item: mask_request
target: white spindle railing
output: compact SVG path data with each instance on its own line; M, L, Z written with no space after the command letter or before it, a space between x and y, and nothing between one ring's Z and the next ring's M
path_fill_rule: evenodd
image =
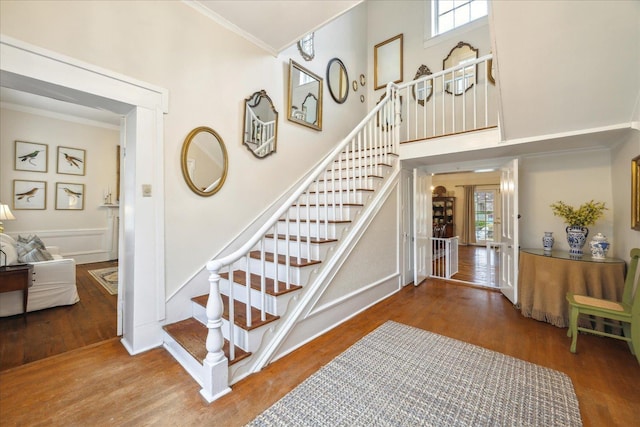
M232 289L235 270L246 271L247 305L246 316L250 325L256 320L251 317L251 264L257 263L260 276L260 309L262 321L266 318L266 277L273 277L275 287L280 280L288 290L293 284L302 285L300 274L294 276L292 267L312 260L312 240L319 241L337 237L329 226L329 218L339 219L329 213L337 208L341 213L346 205L361 203L358 184L365 185L381 164L392 164L389 156L398 152L400 112L396 85L388 84L387 95L364 119L314 170L298 187L284 203L244 245L230 255L208 262L210 289L206 312L208 333L206 342L207 356L204 363L203 397L210 402L228 390L228 361L221 350L223 345L222 320L223 309L220 288L221 271L226 269ZM233 292L229 292L229 323L228 338L231 358L235 356L234 311ZM265 244L269 234L273 235L274 242L272 254L266 255ZM284 268L279 267L278 260L284 256ZM297 254L292 257L291 251L294 246Z
M458 272L458 237L446 238L442 238L432 237L432 277L446 278L446 279L450 278Z
M494 84L489 81L487 71L492 55L490 54L450 69L445 70L399 85L397 94L400 98L402 107L401 142L417 141L447 135L482 129L497 126L497 94ZM466 91L464 88L468 82L473 83Z

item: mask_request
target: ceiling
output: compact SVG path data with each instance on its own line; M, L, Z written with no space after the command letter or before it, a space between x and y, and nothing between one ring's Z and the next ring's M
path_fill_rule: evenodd
M295 0L282 1L270 0L182 0L187 4L215 20L220 24L244 37L274 55L293 45L305 35L320 28L337 17L364 1L365 0L325 0L321 1Z

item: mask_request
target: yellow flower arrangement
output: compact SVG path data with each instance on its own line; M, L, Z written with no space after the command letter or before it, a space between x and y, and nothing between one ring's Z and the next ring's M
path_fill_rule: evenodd
M595 202L592 200L583 204L577 209L568 205L561 201L558 201L550 205L554 215L562 217L569 226L581 226L583 227L595 224L596 221L604 214L604 210L607 210L604 202Z

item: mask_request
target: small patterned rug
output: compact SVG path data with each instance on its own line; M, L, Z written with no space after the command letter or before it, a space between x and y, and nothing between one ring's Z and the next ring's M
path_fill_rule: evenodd
M566 374L470 344L395 322L388 321L353 345L290 392L251 422L248 426L582 426L578 402L571 380Z
M104 269L89 270L89 273L106 289L108 293L112 295L116 295L118 290L118 267L109 267Z

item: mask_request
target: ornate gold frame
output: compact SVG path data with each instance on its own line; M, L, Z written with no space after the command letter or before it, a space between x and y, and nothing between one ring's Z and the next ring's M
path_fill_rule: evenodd
M384 88L389 82L398 83L403 82L403 34L401 33L374 46L374 90Z
M640 231L640 155L632 159L631 166L631 228L635 230Z

